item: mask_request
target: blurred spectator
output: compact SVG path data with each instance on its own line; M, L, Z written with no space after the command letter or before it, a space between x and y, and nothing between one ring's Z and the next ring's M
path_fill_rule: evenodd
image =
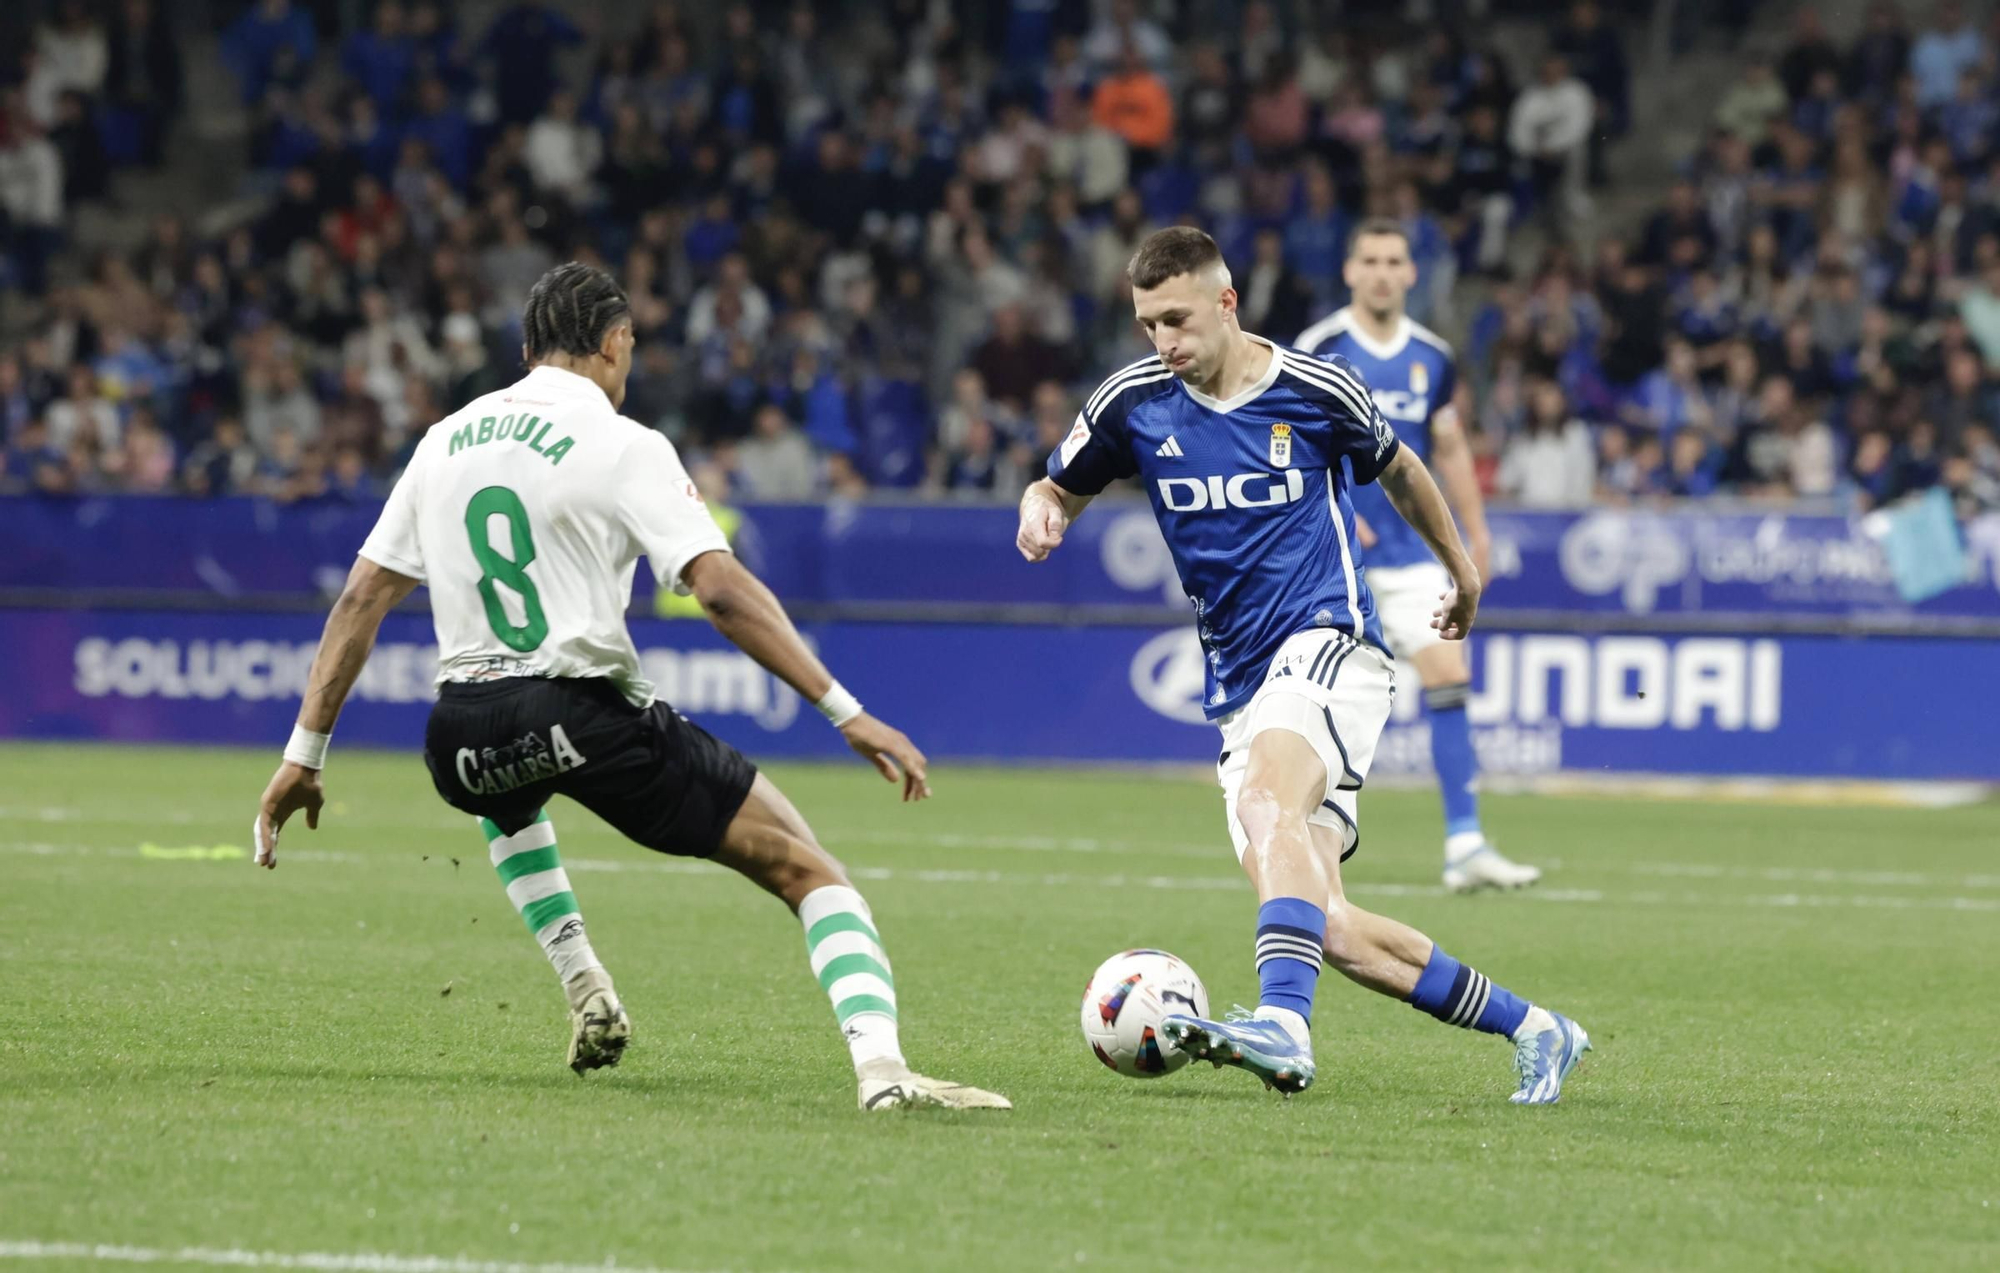
M1841 54L1826 33L1818 9L1808 2L1794 11L1791 40L1779 62L1778 76L1788 96L1795 102L1805 97L1817 79L1823 74L1839 77L1842 61Z
M39 297L47 291L49 263L61 239L64 214L64 178L60 151L28 113L18 88L0 97L0 215L13 272L28 295Z
M183 483L188 493L197 496L224 496L253 492L260 459L257 449L251 444L240 419L232 415L218 418L210 436L192 450L184 464Z
M167 492L173 485L177 472L172 442L160 428L151 410L141 406L134 411L123 433L120 446L107 449L102 464L103 472L115 489L135 494L157 494Z
M397 113L415 70L417 57L416 42L407 30L405 9L400 0L376 0L372 28L351 35L342 48L342 71L384 112Z
M58 0L52 19L37 30L33 48L33 66L25 85L29 112L45 129L56 126L58 104L66 94L76 93L88 102L101 92L107 74L108 46L104 32L85 0Z
M455 104L443 80L433 77L423 81L419 89L419 108L404 129L404 165L411 162L410 143L418 143L422 148L419 154L444 174L454 188L463 190L470 180L473 162L471 122Z
M1580 0L1572 8L1566 25L1556 31L1550 47L1562 56L1593 95L1595 126L1590 130L1588 151L1589 175L1593 187L1606 184L1605 156L1609 140L1625 135L1630 123L1630 74L1619 37L1604 21L1597 0Z
M513 4L498 16L484 38L481 50L493 65L499 117L503 123L527 123L543 113L557 87L555 59L560 48L581 42L583 33L553 6L529 2Z
M281 435L302 446L318 438L321 422L321 412L318 400L307 387L296 363L289 358L279 358L267 364L254 364L243 373L243 398L245 405L245 423L250 437L262 453L275 454L281 450L276 438Z
M67 453L80 442L100 451L108 451L120 445L123 429L122 421L114 406L99 394L95 375L87 364L79 363L69 368L64 395L50 403L46 411L48 445L58 451Z
M974 352L970 364L979 373L993 398L1017 411L1024 407L1036 384L1051 377L1066 381L1076 374L1066 350L1029 330L1020 304L1005 304L993 311L990 336Z
M1094 122L1121 137L1131 149L1136 166L1143 170L1150 165L1173 139L1174 117L1172 99L1163 80L1145 64L1137 50L1128 47L1113 72L1099 82L1091 100Z
M181 111L184 76L182 58L173 26L154 0L121 0L115 10L107 47L107 132L120 136L129 127L137 160L151 166L160 163L167 129Z
M579 121L576 98L566 91L555 91L548 99L546 111L528 129L525 140L524 160L538 190L565 198L573 207L581 207L588 199L590 181L602 159L602 143L597 130Z
M1746 65L1743 75L1724 95L1716 110L1715 119L1717 126L1752 148L1763 145L1771 123L1787 115L1789 108L1789 98L1767 59L1754 55Z
M1006 495L1024 486L1028 476L989 417L981 416L970 421L961 445L947 454L945 489L955 493L994 495Z
M1512 150L1526 159L1536 199L1558 235L1567 238L1587 212L1588 200L1582 189L1585 145L1593 124L1594 105L1588 88L1570 74L1567 62L1559 55L1544 57L1537 83L1524 91L1514 103L1507 133Z
M1149 68L1163 71L1170 65L1175 47L1163 28L1141 14L1137 0L1110 0L1102 9L1102 17L1090 28L1082 47L1083 56L1101 75L1113 72L1125 61L1128 51Z
M0 488L11 494L64 494L75 490L75 478L64 449L53 444L46 421L32 418L6 446L4 466L0 466Z
M1941 0L1934 10L1932 23L1914 43L1910 56L1910 69L1915 78L1918 103L1925 109L1940 107L1954 96L1964 73L1978 68L1986 57L1985 41L1956 0Z
M317 35L310 15L287 0L255 0L222 36L222 53L239 80L243 103L253 106L263 100L270 86L295 87L302 81L317 49Z
M1529 388L1526 429L1506 444L1497 475L1498 492L1530 508L1579 508L1589 503L1595 486L1596 458L1589 427L1571 414L1561 388L1552 381L1541 381Z
M1308 325L1314 317L1312 297L1285 261L1283 236L1274 228L1259 229L1253 241L1253 258L1249 269L1237 281L1239 322L1248 331L1268 334L1275 339L1290 341Z
M749 498L776 501L800 501L812 498L817 486L817 462L811 443L778 405L768 404L757 410L750 435L737 448L738 472Z
M1845 89L1851 95L1872 105L1880 105L1888 99L1898 78L1904 74L1910 63L1911 45L1899 11L1893 0L1875 0L1869 6L1862 35L1848 55L1845 68Z

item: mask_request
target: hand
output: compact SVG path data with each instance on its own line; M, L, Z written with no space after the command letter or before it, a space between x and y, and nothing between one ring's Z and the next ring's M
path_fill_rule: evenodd
M1017 548L1028 562L1042 562L1062 542L1069 520L1063 509L1056 501L1036 492L1031 492L1024 498L1020 512L1020 524L1017 536Z
M1357 537L1360 546L1364 551L1374 548L1380 540L1366 519L1362 517L1357 513L1355 519Z
M1445 593L1440 595L1440 605L1434 613L1431 625L1446 640L1464 640L1470 633L1479 602L1482 587L1476 579L1465 583L1456 583Z
M293 813L304 809L309 829L316 829L324 798L319 771L307 769L290 761L281 762L263 796L259 813L253 824L254 863L275 870L275 851L284 824Z
M927 779L927 761L924 755L902 732L864 712L840 728L842 735L853 750L871 762L889 782L902 782L904 802L920 801L932 794Z

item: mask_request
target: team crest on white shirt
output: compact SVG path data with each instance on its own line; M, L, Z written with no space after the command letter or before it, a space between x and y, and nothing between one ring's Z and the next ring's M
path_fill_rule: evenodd
M1277 468L1290 467L1292 454L1292 426L1284 423L1276 423L1271 426L1269 456L1270 464Z

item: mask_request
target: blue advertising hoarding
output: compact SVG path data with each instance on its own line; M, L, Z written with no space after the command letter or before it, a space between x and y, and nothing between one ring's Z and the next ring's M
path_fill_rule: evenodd
M1595 771L1916 779L2000 779L2000 676L1991 642L1953 638L1597 634L1502 632L1474 637L1474 740L1491 772ZM830 623L805 625L807 636L872 709L905 729L935 758L1213 763L1217 732L1200 721L1201 656L1190 627ZM0 698L0 737L281 745L291 725L322 621L313 615L0 609L0 641L10 653L9 688ZM794 695L701 623L642 620L632 626L648 673L668 701L756 758L827 757L843 753L838 736ZM417 749L430 699L435 650L425 617L393 615L339 728L340 745ZM1417 700L1406 676L1377 772L1419 770L1429 762Z
M1700 509L1603 509L1582 513L1496 511L1488 613L1694 619L1704 615L1852 618L1883 629L1939 621L2000 621L2000 515L1989 515L1964 528L1961 581L1916 604L1905 601L1891 567L1888 530L1876 520ZM747 506L737 545L743 557L791 604L803 606L1105 607L1139 613L1186 607L1152 514L1143 503L1106 499L1079 521L1063 549L1042 566L1028 566L1014 551L1015 513L1007 506L859 504ZM125 497L81 500L0 499L0 596L25 590L174 591L236 601L327 595L338 587L377 513L376 505L329 502L286 506L244 499L206 501Z

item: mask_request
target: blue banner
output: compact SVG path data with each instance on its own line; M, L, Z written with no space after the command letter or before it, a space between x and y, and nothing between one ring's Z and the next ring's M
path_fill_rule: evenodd
M1598 510L1580 514L1496 511L1488 611L1494 614L1832 616L1921 625L1926 618L2000 620L2000 514L1964 527L1962 552L1946 561L1957 577L1931 578L1906 602L1885 543L1907 558L1910 540L1889 518L1850 519L1688 509ZM1149 611L1186 606L1150 509L1142 503L1106 499L1082 518L1050 562L1031 567L1014 552L1015 511L989 505L832 504L746 507L737 545L745 560L792 604L1090 606ZM0 590L172 590L239 599L326 595L337 589L376 516L375 505L124 497L80 500L0 499ZM1915 551L1936 574L1937 553L1919 544ZM651 585L641 572L641 604Z
M2000 749L1992 745L2000 698L1992 642L1951 638L1793 636L1609 635L1509 632L1474 637L1474 740L1489 771L1531 773L1562 770L1905 779L2000 779ZM1191 628L835 623L805 626L806 634L863 700L940 759L1213 763L1218 733L1201 719L1202 660ZM8 692L0 696L0 737L281 745L291 726L322 621L317 616L0 609L0 645L9 652ZM825 757L844 754L839 738L810 708L701 623L646 620L632 625L648 673L668 701L754 757ZM393 615L339 727L338 746L370 745L415 751L421 739L435 670L431 631L422 616ZM1377 759L1377 773L1420 770L1429 764L1424 722L1408 677Z

